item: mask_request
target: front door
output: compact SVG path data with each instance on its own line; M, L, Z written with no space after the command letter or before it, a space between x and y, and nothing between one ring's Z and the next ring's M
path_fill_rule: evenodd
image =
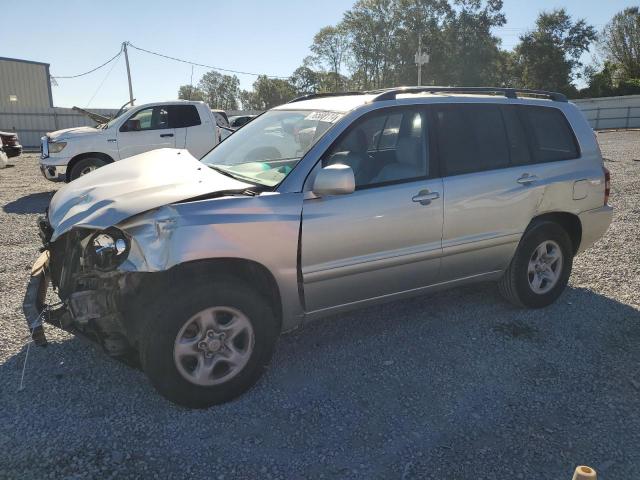
M118 150L120 158L122 159L148 151L161 148L175 148L175 129L170 128L168 111L167 107L159 106L142 109L136 112L120 127L117 137Z
M436 282L439 274L443 215L442 181L430 167L426 117L424 110L401 107L372 112L358 121L343 134L323 158L323 166L339 163L351 166L356 178L356 191L351 194L305 199L303 206L301 240L301 262L306 312L314 312L414 290Z

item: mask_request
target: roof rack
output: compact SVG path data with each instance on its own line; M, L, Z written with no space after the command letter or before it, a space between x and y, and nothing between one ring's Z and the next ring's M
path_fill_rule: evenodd
M367 92L350 91L345 92L337 92L315 93L307 94L293 99L286 103L293 103L317 98L328 97L343 96L358 95L362 95Z
M374 91L366 93L379 93L376 97L371 100L374 102L379 101L392 100L396 99L397 95L417 93L459 93L482 94L493 94L502 95L508 98L516 99L520 96L530 96L550 99L554 101L567 102L567 97L560 93L540 90L494 87L450 87L424 86L422 87L401 87Z

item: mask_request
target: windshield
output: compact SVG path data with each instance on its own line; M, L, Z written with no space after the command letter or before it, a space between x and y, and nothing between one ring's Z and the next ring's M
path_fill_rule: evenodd
M113 118L106 123L99 125L98 124L98 128L105 129L110 128L115 122L120 117L130 109L126 108L121 111Z
M258 117L231 135L205 156L201 161L210 167L239 179L266 186L275 186L282 181L306 153L344 114L326 111L295 111L271 110Z

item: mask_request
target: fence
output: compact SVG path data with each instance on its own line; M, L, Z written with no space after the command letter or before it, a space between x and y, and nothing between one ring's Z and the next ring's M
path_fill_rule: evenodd
M69 108L61 108L56 107L41 109L14 109L10 111L0 111L0 131L14 131L18 133L21 143L25 149L39 149L40 143L40 138L48 132L68 128L86 126L94 126L96 122L85 116ZM95 112L110 117L116 113L117 109L91 109Z
M595 98L574 100L574 102L585 115L594 130L640 128L640 95L632 95L628 96Z
M95 126L95 122L88 117L70 108L63 108L55 107L43 109L14 109L10 111L0 111L0 131L14 131L18 133L21 143L26 150L40 149L40 138L49 132L67 128L86 126ZM91 108L90 111L106 116L114 116L118 109L95 109ZM252 111L228 111L228 116L261 113Z

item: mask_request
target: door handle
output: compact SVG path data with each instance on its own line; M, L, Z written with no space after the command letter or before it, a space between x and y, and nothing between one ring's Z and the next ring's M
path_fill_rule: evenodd
M539 178L535 175L531 175L527 173L526 173L521 176L521 177L517 179L517 183L518 183L522 185L528 185L533 183L537 181L538 179Z
M428 190L422 190L416 195L412 197L412 201L418 203L422 205L430 205L431 201L439 198L439 192L431 192Z
M173 137L174 135L173 133L170 133L166 134L160 134L160 137Z

